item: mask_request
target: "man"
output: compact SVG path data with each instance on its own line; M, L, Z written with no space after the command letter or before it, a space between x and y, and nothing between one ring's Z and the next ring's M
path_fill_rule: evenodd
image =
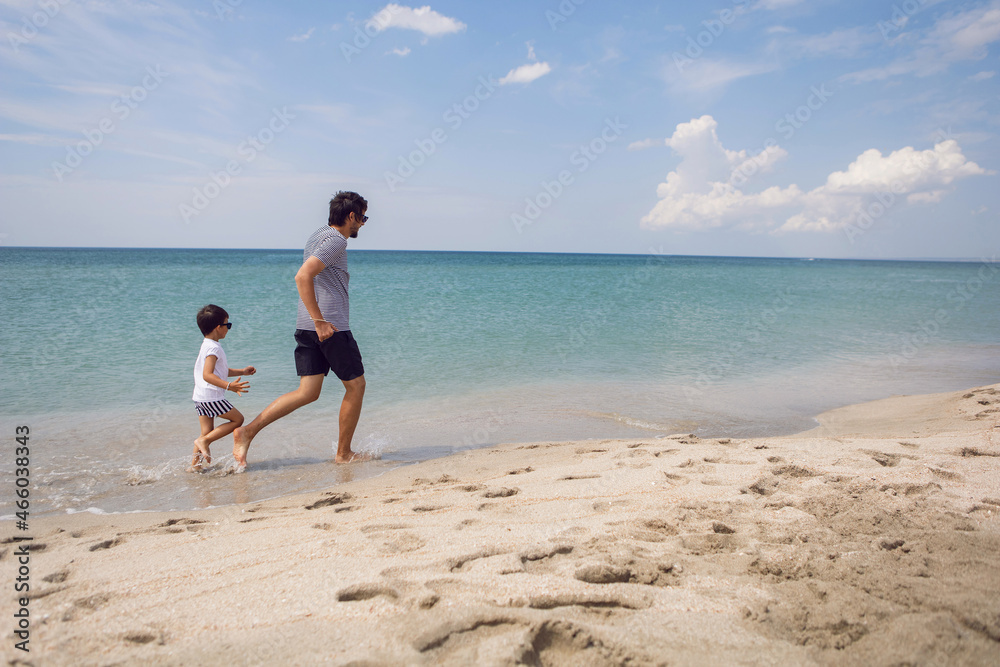
M346 391L340 409L338 446L335 461L339 463L366 460L372 457L352 452L351 443L360 415L365 388L364 370L360 351L349 327L348 272L346 249L348 238L355 238L366 221L367 201L357 193L341 191L331 200L328 224L315 232L306 243L303 262L295 277L299 298L297 321L295 361L300 384L297 389L276 399L250 423L234 431L234 456L238 470L245 469L247 452L252 440L264 427L301 407L318 399L326 373L332 370L343 383Z

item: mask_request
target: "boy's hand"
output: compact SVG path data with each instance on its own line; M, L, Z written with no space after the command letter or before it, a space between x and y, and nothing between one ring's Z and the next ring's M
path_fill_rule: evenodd
M256 371L255 367L251 366L249 366L244 369L242 374L249 375L253 375L257 372Z
M230 382L228 389L240 395L244 393L249 391L249 387L250 385L248 381L241 381L241 376L234 381Z

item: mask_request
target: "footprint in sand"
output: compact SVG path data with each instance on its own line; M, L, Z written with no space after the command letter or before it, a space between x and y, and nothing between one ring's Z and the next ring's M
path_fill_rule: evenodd
M485 490L481 495L485 498L503 498L512 496L518 494L520 490L517 488L502 487Z
M785 465L772 470L772 474L780 477L782 476L794 478L807 478L819 476L821 473L810 470L809 469L794 465Z
M107 540L94 544L89 547L89 551L94 551L110 549L125 542L121 537L117 537L111 540Z
M476 483L472 484L461 485L455 488L459 490L467 492L474 492L479 491L485 488L485 485Z
M965 478L960 474L942 469L928 466L928 470L934 475L943 479L950 481L961 481Z
M958 454L960 457L979 457L983 456L994 457L1000 457L1000 452L987 452L974 447L963 447Z
M305 507L306 510L311 510L334 505L342 504L353 497L347 493L326 492L324 497Z
M416 533L410 530L390 529L385 532L373 532L368 534L369 538L377 543L377 549L380 554L389 555L413 552L420 549L426 545L426 541Z
M472 553L449 559L445 563L448 570L452 572L462 571L465 566L477 560L510 553L509 550L498 547L488 547Z
M43 577L42 580L47 583L61 583L65 582L68 578L70 574L69 570L64 569L64 570L59 571Z
M206 522L202 520L191 519L187 518L179 518L175 519L171 519L157 526L162 527L168 527L178 525L189 525L202 524Z
M337 592L337 597L338 601L344 602L369 600L379 596L383 596L395 601L401 596L395 589L387 586L375 583L362 583L349 586Z
M682 475L674 474L661 471L664 476L667 483L673 486L686 484L690 481Z

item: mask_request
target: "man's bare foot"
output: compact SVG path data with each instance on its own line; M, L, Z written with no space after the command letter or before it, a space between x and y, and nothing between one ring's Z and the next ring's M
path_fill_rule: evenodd
M204 458L204 462L207 464L211 464L211 456L209 444L203 437L201 437L194 440L194 446L201 454Z
M374 460L381 457L369 452L348 452L347 454L343 455L338 454L335 458L335 463L356 463Z
M250 445L250 441L247 437L243 427L238 427L233 432L234 441L233 454L236 464L237 472L242 472L246 466L246 456Z

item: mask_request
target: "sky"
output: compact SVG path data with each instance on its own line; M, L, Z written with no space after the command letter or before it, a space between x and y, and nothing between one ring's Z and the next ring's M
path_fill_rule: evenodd
M327 218L328 200L339 190L356 190L368 200L370 219L351 248L384 249L864 258L992 258L1000 249L1000 62L1000 0L737 0L609 3L590 0L419 3L266 1L0 0L0 246L298 248Z

